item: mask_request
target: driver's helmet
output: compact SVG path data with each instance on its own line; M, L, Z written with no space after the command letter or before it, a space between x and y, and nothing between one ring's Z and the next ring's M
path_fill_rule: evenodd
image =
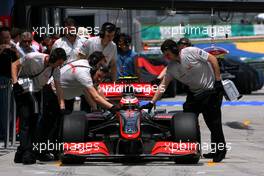
M139 105L139 101L137 97L133 95L125 95L125 96L121 98L120 103L121 106L137 106Z

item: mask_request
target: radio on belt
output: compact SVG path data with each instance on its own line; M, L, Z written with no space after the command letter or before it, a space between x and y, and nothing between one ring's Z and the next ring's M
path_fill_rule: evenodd
M225 99L229 101L232 101L240 99L242 96L238 91L235 85L231 80L227 79L226 80L222 80L222 82L225 92Z

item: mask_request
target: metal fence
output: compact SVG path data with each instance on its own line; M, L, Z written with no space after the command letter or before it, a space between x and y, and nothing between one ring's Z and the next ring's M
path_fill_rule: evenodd
M0 76L0 135L4 140L4 148L6 148L14 145L16 140L16 110L14 98L12 94L12 84L10 79L9 78ZM11 141L11 145L10 144Z

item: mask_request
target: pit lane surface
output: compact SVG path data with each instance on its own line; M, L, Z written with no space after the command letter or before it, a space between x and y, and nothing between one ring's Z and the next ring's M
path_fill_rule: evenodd
M2 150L2 143L0 143L0 166L0 176L22 176L41 175L46 176L50 175L57 176L85 175L90 176L112 176L116 175L121 176L160 176L164 175L168 176L185 175L208 175L213 176L217 175L221 176L225 175L240 176L260 176L264 175L264 166L263 162L264 154L264 108L263 103L264 91L263 89L251 95L245 96L240 100L249 104L239 105L223 106L223 127L227 142L230 143L231 149L227 154L226 159L220 163L212 163L211 160L205 159L201 159L198 165L178 165L168 161L159 161L131 164L125 164L110 162L87 162L83 165L62 166L60 162L38 162L34 165L30 165L26 166L21 164L16 164L13 162L14 154L11 149L7 150ZM202 142L209 142L209 132L201 116L199 118L202 136ZM162 100L162 102L179 102L184 101L185 96L178 96L175 98ZM181 109L181 106L174 105L176 106L162 107L168 110L177 110ZM249 103L254 101L255 102L260 102L259 104Z

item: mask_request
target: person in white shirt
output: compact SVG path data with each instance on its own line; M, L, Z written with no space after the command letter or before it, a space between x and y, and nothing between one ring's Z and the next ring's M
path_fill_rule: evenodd
M76 97L81 95L85 95L86 99L92 107L92 108L96 108L93 102L102 106L103 108L112 110L114 107L114 105L108 102L99 94L94 85L100 83L103 78L106 74L108 70L104 67L105 61L105 57L102 52L96 51L91 54L88 59L82 59L75 61L71 62L67 64L61 68L61 85L64 92L64 97L66 105L66 110L73 111L73 103L72 99Z
M167 68L166 73L161 82L157 91L151 101L147 104L142 106L141 108L151 110L155 104L161 97L171 80L176 79L187 86L188 86L187 97L185 102L183 105L183 111L195 113L197 116L202 113L206 124L211 133L211 138L212 152L202 155L206 158L212 158L214 162L221 162L225 158L226 152L226 143L222 127L221 107L224 90L221 80L220 70L217 58L216 57L196 47L184 47L170 39L163 41L161 49L164 54L170 61Z
M64 36L55 41L55 42L52 47L52 50L56 48L62 48L65 50L67 57L67 59L65 63L73 61L78 59L78 55L80 47L82 46L85 40L84 40L77 35L77 31L76 24L75 20L70 18L66 18L64 22Z
M33 151L33 143L37 141L36 136L37 129L38 117L41 113L42 106L41 103L42 100L41 91L47 83L51 76L53 76L58 99L59 108L63 111L65 108L62 89L60 85L60 72L59 67L63 64L66 59L66 53L62 48L58 48L53 50L50 56L49 55L35 52L36 53L30 53L25 56L25 58L18 60L12 64L12 72L13 90L20 119L20 145L17 150L14 161L16 163L30 164L34 164L36 161L35 151ZM22 78L26 78L30 80L28 89L27 89L18 83L18 77Z
M27 54L33 52L37 52L37 50L35 50L32 46L33 37L31 33L29 32L23 32L21 35L21 40L16 45L16 49L18 50L20 57L20 58L24 58L26 55Z
M100 36L90 38L84 43L80 49L80 57L83 58L87 58L95 51L99 51L103 52L103 53L106 58L107 66L110 66L110 74L112 81L115 81L117 77L117 68L116 64L117 56L117 49L116 45L113 41L116 31L116 26L111 23L107 22L102 25L99 35Z

